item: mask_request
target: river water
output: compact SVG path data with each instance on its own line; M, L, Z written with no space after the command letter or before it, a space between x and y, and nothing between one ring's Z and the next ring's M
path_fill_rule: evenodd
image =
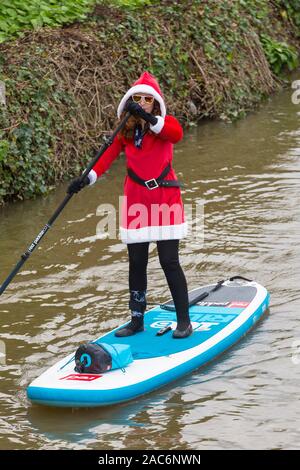
M238 274L257 280L267 288L271 295L270 309L263 319L247 336L215 361L166 387L130 402L112 407L92 409L56 409L30 405L26 397L26 387L30 381L59 359L73 351L81 341L93 339L126 321L128 317L128 271L126 247L117 239L102 239L96 236L96 228L101 218L98 207L109 203L117 207L124 176L124 162L122 158L114 163L108 176L74 197L22 270L0 299L0 333L1 347L6 349L6 364L0 365L0 449L275 449L300 448L300 412L299 401L300 371L299 282L300 184L300 106L292 103L292 88L278 94L238 123L208 122L187 131L184 140L175 147L174 166L179 176L186 184L183 194L184 204L204 210L204 220L197 214L199 231L192 230L190 236L181 242L181 260L190 288ZM0 277L2 282L64 197L66 185L62 185L53 193L44 198L9 205L0 211ZM152 244L149 265L148 300L158 304L170 297L164 276L158 262L155 244Z

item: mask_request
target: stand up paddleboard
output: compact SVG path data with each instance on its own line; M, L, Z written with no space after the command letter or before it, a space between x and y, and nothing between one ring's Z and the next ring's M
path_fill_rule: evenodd
M194 331L192 335L183 339L173 339L171 330L161 335L156 334L170 325L173 330L176 326L176 312L171 301L147 311L145 315L145 331L129 337L121 338L114 337L114 330L100 337L95 341L108 344L130 344L133 360L126 368L112 370L101 374L84 374L75 372L74 352L47 370L30 384L27 390L28 398L34 403L62 407L94 407L114 404L133 399L158 388L182 376L207 363L226 350L248 332L261 317L269 305L269 295L266 289L258 283L237 276L226 281L198 288L189 292L190 305L190 316Z

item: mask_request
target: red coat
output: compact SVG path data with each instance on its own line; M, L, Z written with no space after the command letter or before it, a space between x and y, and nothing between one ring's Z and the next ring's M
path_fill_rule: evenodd
M179 239L185 236L187 232L187 225L184 219L184 210L181 197L180 187L159 187L151 190L135 182L127 174L124 184L124 197L122 207L120 234L123 243L129 243L173 239ZM170 162L172 168L165 179L173 180L177 178L172 166L173 152L173 145L182 139L183 135L182 127L175 117L168 115L163 119L160 115L159 122L154 126L150 126L151 130L144 135L141 148L135 147L133 139L129 140L120 135L115 138L112 144L104 153L92 170L90 179L94 181L106 171L121 152L125 151L127 167L132 169L140 178L146 180L158 177Z

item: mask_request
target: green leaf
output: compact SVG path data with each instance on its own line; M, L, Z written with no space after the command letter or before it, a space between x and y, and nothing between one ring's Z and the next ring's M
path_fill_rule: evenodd
M10 31L9 30L9 24L6 22L2 20L0 20L0 30L6 32Z
M8 153L9 149L9 142L6 140L1 140L0 143L0 162L3 162L5 159Z
M35 29L36 29L42 26L43 25L43 21L41 17L39 17L37 18L31 19L30 23L31 23L34 28Z

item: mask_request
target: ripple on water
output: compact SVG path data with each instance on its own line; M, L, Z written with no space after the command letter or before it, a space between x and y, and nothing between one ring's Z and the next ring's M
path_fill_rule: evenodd
M217 360L157 392L125 404L94 410L55 410L30 405L26 398L26 387L31 380L62 357L70 353L84 340L92 339L124 322L128 317L128 265L126 247L118 240L101 239L96 233L98 204L110 202L117 208L124 177L124 162L119 159L114 168L115 193L111 191L111 174L99 185L89 189L89 197L83 192L76 196L76 204L71 202L20 274L1 297L0 309L2 317L0 339L5 342L7 352L6 365L1 367L0 418L0 436L2 448L71 449L91 448L98 449L196 449L299 448L299 416L297 399L299 387L300 368L296 343L299 338L300 277L299 254L300 137L298 112L288 92L274 98L259 111L232 125L214 122L186 132L185 140L176 147L174 166L186 184L183 190L183 201L200 210L194 215L189 236L180 243L180 257L190 288L238 273L257 280L267 287L271 294L271 309L254 330ZM64 198L65 190L64 186L44 198L8 206L1 211L0 228L1 278L8 274L24 249L36 236L37 227L41 227ZM148 300L158 303L171 297L157 257L156 246L151 244L148 271Z

